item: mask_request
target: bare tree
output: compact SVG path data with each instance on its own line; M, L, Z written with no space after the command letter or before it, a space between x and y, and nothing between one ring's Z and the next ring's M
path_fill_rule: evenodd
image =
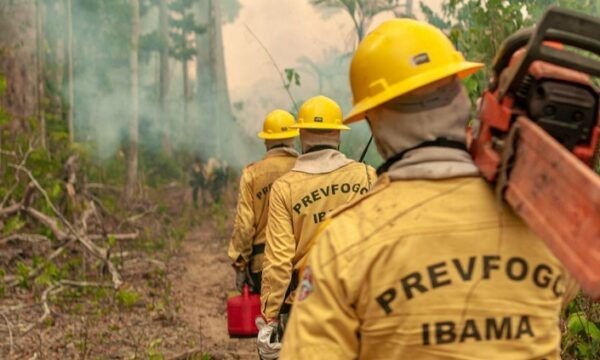
M45 149L47 146L46 141L47 137L46 130L46 122L44 108L45 89L44 70L44 60L45 46L43 24L44 11L43 4L40 0L36 0L36 52L37 54L36 59L37 87L36 85L37 105L37 115L40 128L41 147Z
M396 13L400 6L404 7L407 14L412 14L412 0L405 1L401 6L400 0L309 0L314 5L332 8L339 8L344 10L351 17L357 36L358 43L362 40L366 34L369 25L372 20L377 14L388 11L393 11Z
M221 122L230 121L233 117L230 105L225 66L224 61L224 54L221 29L222 25L222 18L220 6L220 2L216 0L198 0L197 5L197 16L199 24L207 30L196 35L197 60L197 72L196 95L201 114L202 125L214 132L208 137L213 142L209 145L218 157L220 153Z
M171 153L170 127L171 123L166 108L166 97L168 92L169 84L169 32L168 15L167 0L159 0L159 35L160 39L159 82L159 123L163 123L163 147L167 155Z
M129 125L129 139L127 157L127 181L125 189L125 198L130 200L133 196L137 185L138 173L138 141L139 121L138 64L139 37L140 33L140 23L139 0L130 0L131 10L132 14L130 63L131 79L131 115Z
M72 9L72 0L67 0L67 30L68 34L67 55L67 68L68 96L68 113L67 118L69 137L70 142L73 143L75 139L74 128L74 85L73 62L73 32Z

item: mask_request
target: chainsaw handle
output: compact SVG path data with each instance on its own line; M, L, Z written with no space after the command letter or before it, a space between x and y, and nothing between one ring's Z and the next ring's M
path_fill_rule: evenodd
M512 34L503 41L497 54L493 61L492 69L496 78L500 75L501 71L507 67L513 54L518 50L526 45L534 32L534 28L532 27L521 29Z
M600 77L600 61L566 49L560 50L544 45L543 41L558 41L564 45L574 47L600 55L600 40L598 36L600 29L600 19L594 17L569 10L552 7L546 11L536 29L525 29L508 38L501 48L501 53L496 59L493 66L496 76L505 68L515 50L522 47L528 34L531 34L524 55L516 66L508 71L508 80L500 86L500 96L516 91L529 69L530 64L537 60L545 61L560 66L583 72L592 76Z

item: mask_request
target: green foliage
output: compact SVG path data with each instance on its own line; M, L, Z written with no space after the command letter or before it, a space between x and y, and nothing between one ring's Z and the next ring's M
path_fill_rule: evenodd
M0 76L0 96L3 96L5 92L7 86L7 82L4 76Z
M26 225L26 223L23 219L18 216L11 217L4 225L3 231L3 235L7 235L16 232L22 228Z
M140 295L134 291L132 291L124 289L120 290L116 293L115 298L118 304L125 307L126 308L131 309L140 299Z
M500 0L446 0L442 5L442 14L437 14L421 1L420 6L428 22L445 31L457 48L468 60L486 63L486 71L481 71L465 80L465 84L473 101L483 93L491 70L490 66L504 39L516 31L524 27L532 26L549 6L556 5L593 14L600 14L600 6L598 1L588 0L583 1L571 0L512 0L508 1Z
M0 97L3 97L7 86L6 78L0 72ZM9 117L2 107L0 107L0 126L2 126L8 123L9 119ZM0 136L2 136L3 135L0 130Z
M140 163L140 167L147 176L147 184L153 187L155 187L173 180L174 179L181 179L184 175L184 170L182 164L177 161L171 156L167 155L163 150L156 151L155 150L142 147Z
M32 270L30 266L25 263L21 261L17 263L16 270L16 275L18 283L19 286L23 288L29 288L29 274L31 270Z
M291 68L287 68L285 69L284 69L286 81L284 85L285 89L289 89L292 84L299 86L301 85L301 79L300 75L295 69Z
M222 18L223 22L228 23L235 21L239 14L241 7L240 0L220 0Z
M598 354L600 354L600 330L597 324L589 320L584 312L575 312L570 314L567 320L567 336L563 338L563 346L572 352L577 359L597 359Z
M47 262L44 267L42 272L35 280L36 284L41 285L49 285L60 280L65 276L62 270L58 268L55 264L51 262Z
M115 236L111 234L107 236L107 242L109 246L111 248L115 246L117 241Z
M395 11L405 1L397 0L310 0L310 4L324 8L337 9L341 9L347 13L352 18L358 41L362 40L371 21L376 15L388 11ZM409 16L413 14L404 14L402 13L398 15Z
M5 278L6 273L4 269L2 268L0 268L0 298L4 297L5 293L4 276Z
M147 240L149 241L144 242L144 246L145 250L149 253L161 251L162 250L166 248L167 242L162 236L161 238L153 239Z
M147 350L146 351L146 355L147 359L152 360L161 360L165 359L165 357L163 353L156 349L162 344L162 339L156 339L151 341Z

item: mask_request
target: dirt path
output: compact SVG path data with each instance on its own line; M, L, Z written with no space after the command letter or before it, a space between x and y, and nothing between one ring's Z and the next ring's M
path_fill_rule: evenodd
M234 291L234 275L225 252L225 234L229 231L218 231L214 224L207 222L190 233L182 246L182 255L178 258L180 270L175 273L181 278L172 280L174 294L180 299L181 307L178 312L181 321L186 322L192 330L200 336L198 346L203 352L211 355L213 359L258 359L254 339L230 339L227 333L226 302L228 295Z

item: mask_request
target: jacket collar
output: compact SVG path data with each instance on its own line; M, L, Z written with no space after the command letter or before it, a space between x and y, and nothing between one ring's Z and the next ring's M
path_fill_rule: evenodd
M311 174L320 174L329 173L338 169L354 161L354 160L348 158L342 153L337 150L331 149L324 149L326 150L315 151L300 155L296 161L295 165L292 170Z
M272 157L289 156L298 157L299 153L293 148L289 147L276 147L267 151L264 157L265 159L268 158Z

